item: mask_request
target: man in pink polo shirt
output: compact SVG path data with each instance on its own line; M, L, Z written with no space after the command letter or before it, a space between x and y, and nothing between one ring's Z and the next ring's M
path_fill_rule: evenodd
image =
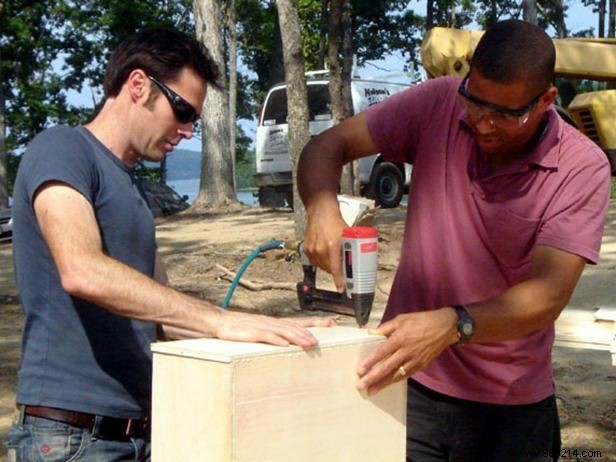
M510 20L499 23L485 33L477 47L466 78L443 77L419 84L343 122L310 141L302 154L299 166L299 189L309 216L305 248L312 262L332 273L339 289L344 288L339 253L342 222L336 198L342 164L380 151L389 161L413 163L413 174L402 254L380 331L389 339L358 366L359 388L371 393L409 376L407 442L407 461L476 461L557 460L561 442L551 366L554 321L568 302L586 263L596 264L609 200L610 167L602 150L559 117L553 105L558 90L552 86L555 52L551 39L540 29L522 21Z

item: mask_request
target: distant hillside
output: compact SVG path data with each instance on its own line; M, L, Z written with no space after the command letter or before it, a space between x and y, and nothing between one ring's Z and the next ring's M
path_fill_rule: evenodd
M201 162L201 153L196 151L181 149L175 149L172 154L167 157L167 181L173 181L191 179L198 179L200 176ZM237 164L236 169L236 179L238 188L245 188L254 187L254 176L255 170L254 155L254 151L250 151L247 159ZM148 167L159 167L159 164L145 162Z
M199 178L201 166L201 153L196 151L181 149L175 149L172 154L167 157L166 165L167 167L167 177L168 181L187 179Z

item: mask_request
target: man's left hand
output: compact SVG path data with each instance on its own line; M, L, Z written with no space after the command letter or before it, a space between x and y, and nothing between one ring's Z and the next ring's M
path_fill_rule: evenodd
M360 379L358 385L358 390L367 390L368 394L374 394L392 383L402 380L424 368L446 348L456 342L458 338L456 324L457 316L453 308L447 307L440 309L399 315L395 318L381 325L377 332L389 338L359 364L357 372Z

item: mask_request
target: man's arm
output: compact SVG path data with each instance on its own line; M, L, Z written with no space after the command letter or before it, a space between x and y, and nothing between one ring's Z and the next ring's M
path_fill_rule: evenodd
M298 166L298 190L306 208L308 221L305 237L304 249L311 263L327 271L332 274L338 290L342 291L344 287L340 255L341 235L345 224L341 216L337 199L340 178L343 165L361 157L376 153L378 149L369 133L365 113L360 113L331 128L310 140L302 152Z
M91 204L78 191L63 183L51 182L45 184L38 190L34 200L34 208L41 230L56 264L64 290L71 295L87 300L122 316L148 321L189 332L196 336L214 336L230 340L259 341L280 345L296 344L305 347L314 346L317 342L313 335L300 324L313 325L330 325L332 321L328 319L322 320L293 321L225 311L207 301L194 298L171 289L134 269L104 254L100 235Z
M475 343L497 342L514 339L552 325L569 300L585 265L585 260L576 255L546 246L538 246L534 249L532 274L529 279L513 286L503 293L486 301L465 305L476 323L476 331L471 341ZM389 338L376 351L359 364L358 373L360 379L358 387L373 393L424 368L446 348L455 343L458 338L456 326L457 317L452 307L445 307L435 310L400 315L380 326L378 331ZM401 365L407 373L404 377L397 373Z

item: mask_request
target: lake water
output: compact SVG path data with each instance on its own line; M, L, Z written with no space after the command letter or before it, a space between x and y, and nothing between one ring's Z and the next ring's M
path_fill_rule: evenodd
M168 186L172 187L180 196L186 195L190 204L194 202L199 190L200 178L193 178L191 179L186 179L170 181L167 182ZM253 190L241 190L237 192L237 198L239 202L249 206L258 206L258 199L253 194Z
M189 197L188 201L191 205L198 193L200 179L196 178L192 179L188 179L169 181L166 183L175 190L180 196L185 195ZM237 191L237 198L239 202L249 206L258 206L258 199L252 192L256 193L256 189L244 190ZM408 201L408 196L404 195L401 202L402 205L407 205Z

